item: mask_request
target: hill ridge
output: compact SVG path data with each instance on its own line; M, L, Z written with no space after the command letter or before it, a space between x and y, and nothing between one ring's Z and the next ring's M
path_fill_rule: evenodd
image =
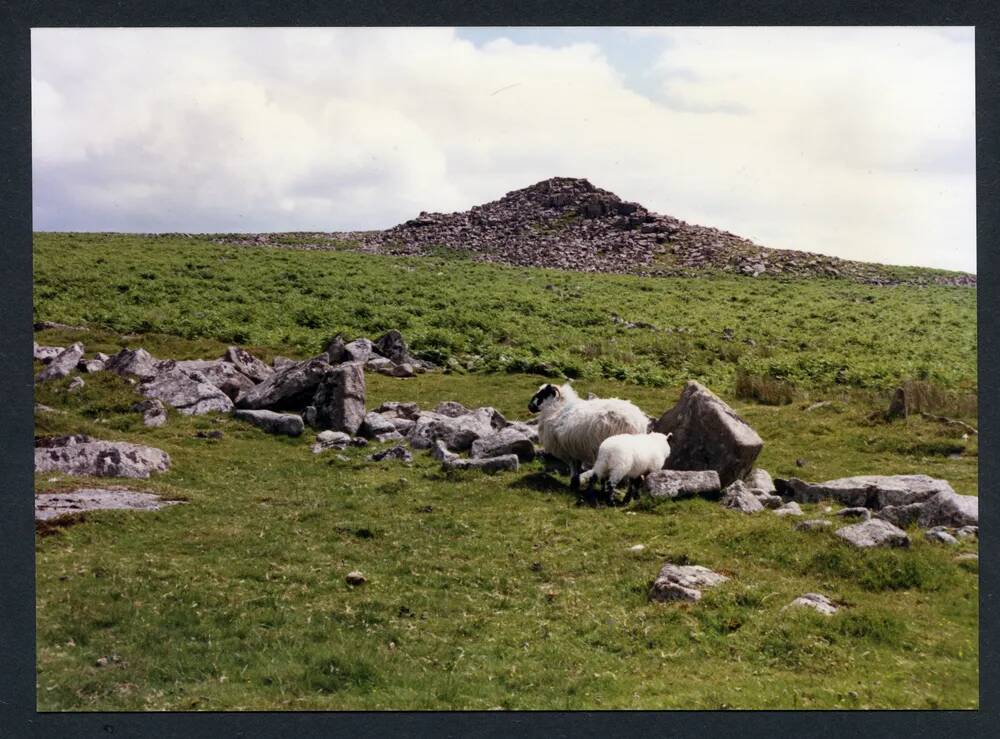
M553 177L510 192L498 199L454 213L421 212L416 217L385 230L324 233L326 239L349 239L357 242L362 251L395 255L422 255L441 252L468 252L477 260L517 266L544 267L579 271L663 276L696 274L706 270L756 277L764 274L794 277L842 277L870 284L938 284L976 286L976 275L921 268L899 267L847 260L817 253L764 247L725 230L688 223L672 216L656 213L636 202L623 200L614 193L597 187L585 178ZM255 238L255 243L281 243L271 235ZM304 248L322 248L322 244L298 244Z

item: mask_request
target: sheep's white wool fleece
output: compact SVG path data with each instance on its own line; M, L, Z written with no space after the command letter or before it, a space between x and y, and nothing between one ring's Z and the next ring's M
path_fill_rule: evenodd
M609 478L613 486L623 479L634 479L661 469L669 456L670 450L667 436L659 433L647 434L621 434L609 437L602 442L593 469L581 476L581 483L587 483L593 475L602 480Z
M645 434L648 424L648 418L638 407L628 401L615 398L585 400L580 398L568 383L559 388L562 397L550 399L541 407L538 426L539 441L547 452L566 462L580 462L587 466L593 465L602 441L615 434Z

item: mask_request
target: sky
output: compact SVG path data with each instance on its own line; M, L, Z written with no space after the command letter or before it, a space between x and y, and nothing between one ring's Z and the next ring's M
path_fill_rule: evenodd
M581 177L653 211L736 233L764 246L811 251L852 259L966 270L976 269L974 29L956 27L670 28L34 29L31 36L34 230L169 232L341 231L388 228L423 211L458 212L553 176Z

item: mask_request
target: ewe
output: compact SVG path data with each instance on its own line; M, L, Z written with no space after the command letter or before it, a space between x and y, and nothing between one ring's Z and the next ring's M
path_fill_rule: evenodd
M546 452L568 464L571 472L571 490L579 491L581 465L589 467L593 465L602 441L617 434L645 434L649 426L649 418L636 406L628 401L615 398L582 400L568 383L561 386L545 384L540 387L529 403L528 408L532 413L539 413L538 430L539 440Z
M633 497L638 498L638 486L643 476L662 469L670 453L669 439L673 434L654 433L644 434L620 434L609 437L600 444L596 461L592 469L581 475L580 482L587 484L588 495L591 490L594 478L603 481L603 492L609 506L614 503L614 491L621 480L629 478L629 488L623 503L629 502Z

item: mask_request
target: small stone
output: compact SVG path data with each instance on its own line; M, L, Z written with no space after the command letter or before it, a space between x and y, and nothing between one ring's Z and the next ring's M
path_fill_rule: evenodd
M956 560L963 561L978 561L979 557L977 553L971 552L960 553L956 558Z
M649 593L650 600L662 602L676 600L694 602L700 600L701 596L700 588L713 587L728 580L726 576L714 572L705 567L697 565L677 565L667 562L661 569Z
M884 546L897 547L908 547L910 542L909 538L905 532L885 520L874 518L873 519L839 529L834 533L839 537L859 548L868 548Z
M367 582L367 580L363 574L359 571L355 570L348 573L345 578L347 583L353 586L358 586Z
M958 545L958 540L943 527L936 527L925 531L925 537L928 541L952 545Z
M811 608L820 613L826 615L833 615L839 610L826 596L815 593L807 593L792 601L787 607L806 607Z
M725 507L731 509L738 510L746 514L750 514L764 510L764 507L757 497L753 495L742 481L736 480L725 489L720 503Z
M98 667L104 667L108 665L109 661L107 657L102 656L96 660L95 665Z
M75 377L69 384L67 387L68 392L75 392L79 390L85 386L84 380L80 377Z
M786 504L779 508L773 510L773 513L780 516L800 516L804 514L799 505L793 501Z
M645 545L641 544L639 544L629 547L628 551L634 553L640 553L646 549Z
M780 508L785 504L781 496L764 494L757 497L758 500L765 508L773 510Z
M956 535L957 539L962 539L970 537L974 537L978 539L978 526L963 526L957 530Z

